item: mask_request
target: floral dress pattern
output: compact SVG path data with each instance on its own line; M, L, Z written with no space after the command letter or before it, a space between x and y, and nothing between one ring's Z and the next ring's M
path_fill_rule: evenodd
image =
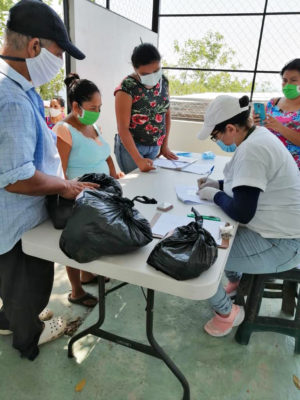
M46 122L49 129L53 129L53 128L55 124L51 122L51 120L49 116L46 116Z
M277 104L279 99L271 99L267 104L266 109L266 113L271 116L275 118L286 127L298 132L300 136L300 111L287 112L280 110ZM300 147L295 145L285 138L280 133L270 129L270 131L278 137L289 151L292 155L296 162L299 169L300 169Z
M127 76L115 90L114 95L119 91L122 91L130 95L132 98L131 119L129 129L135 142L147 146L161 146L164 140L166 133L166 113L170 107L168 88L168 82L164 75L154 88L148 89L140 82L132 76Z

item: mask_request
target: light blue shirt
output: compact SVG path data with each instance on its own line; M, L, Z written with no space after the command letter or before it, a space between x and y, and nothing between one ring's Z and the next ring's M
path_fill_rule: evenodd
M61 125L68 129L72 137L72 145L68 161L66 175L68 179L73 179L88 173L104 173L109 175L109 168L106 160L110 155L110 147L101 134L98 128L95 124L93 126L98 135L98 139L103 145L99 144L93 139L85 136L78 130L66 122L59 122L55 127Z
M47 218L44 196L30 196L11 193L3 188L18 181L31 178L37 169L45 174L63 177L60 159L51 131L47 126L44 118L42 101L30 82L7 64L4 60L0 59L0 254L4 254L13 248L20 239L22 234L40 223Z

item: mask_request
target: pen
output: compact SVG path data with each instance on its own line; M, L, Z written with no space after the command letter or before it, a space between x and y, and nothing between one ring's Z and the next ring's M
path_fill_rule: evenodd
M208 220L216 221L220 221L222 220L218 217L214 216L209 216L201 215L203 219ZM192 218L194 217L194 213L190 213L186 215L188 216L186 217L190 217Z
M170 160L175 167L178 168L178 165L177 164L174 160L170 159Z
M215 167L216 166L212 166L212 167L206 177L206 181L208 178L212 173Z
M198 192L201 188L202 185L205 184L205 183L210 175L211 175L213 171L215 166L213 165L206 176L204 178L200 178L197 180L198 186L198 191L195 193L198 194Z

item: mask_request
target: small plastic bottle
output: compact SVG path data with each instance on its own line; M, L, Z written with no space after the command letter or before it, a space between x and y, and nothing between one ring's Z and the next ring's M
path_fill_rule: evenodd
M209 159L213 159L215 158L215 154L211 151L205 151L207 152L203 152L202 155L202 159L209 160Z

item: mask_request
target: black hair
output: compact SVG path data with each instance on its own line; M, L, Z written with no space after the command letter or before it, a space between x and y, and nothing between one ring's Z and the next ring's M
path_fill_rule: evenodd
M57 97L53 97L53 100L57 100L61 107L64 107L65 106L65 102L63 98L59 96L55 96Z
M131 58L131 61L134 68L138 68L143 65L147 65L153 62L160 61L161 59L160 53L154 45L150 43L143 43L134 48Z
M229 124L235 125L236 124L241 127L245 127L250 128L249 116L250 114L250 106L249 109L240 113L233 117L216 125L213 130L211 134L212 135L217 132L225 133L226 127ZM245 107L249 105L249 97L245 95L245 96L241 97L239 100L240 107Z
M70 108L75 100L81 106L83 102L91 100L93 94L97 92L100 93L100 91L96 85L89 80L85 79L80 79L79 75L75 73L71 73L65 78L64 82L67 87L67 92Z
M296 71L300 72L300 59L298 58L295 59L287 63L282 69L280 73L281 76L283 76L284 72L288 70L298 70Z

